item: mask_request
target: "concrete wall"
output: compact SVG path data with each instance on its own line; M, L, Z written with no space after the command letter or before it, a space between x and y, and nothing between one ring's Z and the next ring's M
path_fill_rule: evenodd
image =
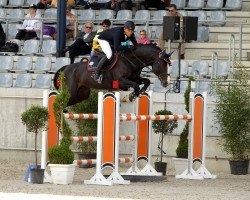
M34 154L32 153L34 150L34 134L27 132L25 126L21 123L20 114L28 108L32 104L37 104L42 105L42 100L43 90L37 89L23 89L7 88L9 89L0 88L0 104L1 108L0 125L0 159L6 160L6 159L27 161L34 162ZM229 166L227 162L228 155L224 153L219 145L221 142L216 124L214 124L212 111L214 107L214 98L209 96L208 97L207 136L208 134L206 145L206 156L208 157L207 164L209 169L216 171L229 172ZM154 93L154 112L164 108L166 102L166 108L173 112L175 114L186 114L185 110L183 94L174 94L176 93L167 94L165 102L165 95L161 93ZM168 152L163 158L169 162L169 169L172 169L172 165L171 158L176 156L175 151L179 140L179 136L185 124L185 121L179 121L178 128L175 130L173 135L165 137L164 142L164 151ZM121 135L135 134L134 133L135 122L121 122ZM158 134L153 133L152 138L152 154L155 160L159 154L159 152L157 148L159 136ZM133 142L121 142L120 149L121 154L131 154ZM127 113L134 112L134 105L130 103L126 103L121 106L121 113ZM38 148L41 149L41 134L38 139ZM123 97L127 93L122 93Z

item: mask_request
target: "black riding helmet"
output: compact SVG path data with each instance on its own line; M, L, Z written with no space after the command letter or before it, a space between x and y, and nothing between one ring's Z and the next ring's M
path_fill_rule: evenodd
M126 21L124 25L124 28L131 30L134 30L135 29L135 25L133 21Z

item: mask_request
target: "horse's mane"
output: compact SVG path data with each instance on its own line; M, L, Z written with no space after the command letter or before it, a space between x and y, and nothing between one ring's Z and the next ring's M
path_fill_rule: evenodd
M161 51L161 50L156 44L152 43L150 44L138 44L134 47L139 48L152 48L156 50Z

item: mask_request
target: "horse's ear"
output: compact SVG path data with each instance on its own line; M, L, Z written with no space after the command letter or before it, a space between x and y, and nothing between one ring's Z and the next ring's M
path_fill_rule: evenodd
M165 58L168 59L169 59L174 52L173 50L171 53L165 53Z

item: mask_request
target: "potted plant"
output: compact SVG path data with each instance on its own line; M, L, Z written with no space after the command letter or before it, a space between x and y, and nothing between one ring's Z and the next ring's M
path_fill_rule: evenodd
M72 106L71 106L70 110L75 113L97 113L98 96L98 91L96 90L92 90L90 94L90 97L84 101L79 103ZM89 119L81 120L83 119L77 119L79 120L75 120L77 128L78 128L77 136L97 136L97 120ZM79 151L78 155L78 159L80 160L87 159L96 159L96 149L97 145L96 142L84 142L80 143L77 143L77 147ZM84 167L92 167L95 165L93 164L90 166L81 166Z
M74 154L69 147L71 143L69 139L68 138L64 138L60 140L60 145L52 147L49 150L48 155L50 163L49 165L51 172L53 183L58 184L71 184L73 181L75 166L73 163L74 159Z
M166 171L167 163L165 162L163 162L163 153L165 153L166 154L163 149L164 136L171 134L172 134L173 130L178 127L178 122L176 121L153 121L152 125L153 129L156 134L161 134L159 140L158 148L160 151L160 160L159 162L155 162L155 168L157 172L162 172L163 175L166 175ZM172 112L164 109L165 110L160 110L155 113L155 115L172 115Z
M63 110L67 107L67 103L69 99L69 92L67 87L64 81L64 75L62 72L59 77L60 83L59 93L57 96L53 105L53 109L55 114L56 122L62 136L62 139L60 140L60 144L49 149L48 153L49 161L49 165L51 172L53 183L58 184L69 184L73 182L74 173L75 169L75 164L73 164L74 158L74 154L70 148L71 143L70 138L72 134L72 131L68 124L63 116Z
M38 167L37 150L37 137L40 132L46 128L46 126L48 119L48 113L47 108L37 105L32 105L30 108L21 114L21 119L23 124L26 125L28 131L31 132L35 133L35 168L32 168L30 172L30 182L33 183L43 184L44 173L44 169L40 169L42 168Z
M236 81L228 83L226 86L224 82L220 82L215 85L215 89L217 97L216 102L216 107L214 111L216 119L215 120L220 126L219 132L223 139L221 144L223 148L231 157L229 161L231 172L232 174L239 175L248 174L249 160L247 156L247 152L250 148L250 122L249 118L250 114L250 85L247 76L246 71L241 63L235 63L239 73L232 73Z
M185 126L181 134L180 133L180 138L176 151L176 158L173 158L173 160L175 168L175 174L178 175L185 171L186 170L188 165L188 140L189 124L190 123L186 122ZM195 80L194 79L193 77L190 77L188 86L184 94L185 106L186 111L189 112L189 97L191 90L191 81Z

